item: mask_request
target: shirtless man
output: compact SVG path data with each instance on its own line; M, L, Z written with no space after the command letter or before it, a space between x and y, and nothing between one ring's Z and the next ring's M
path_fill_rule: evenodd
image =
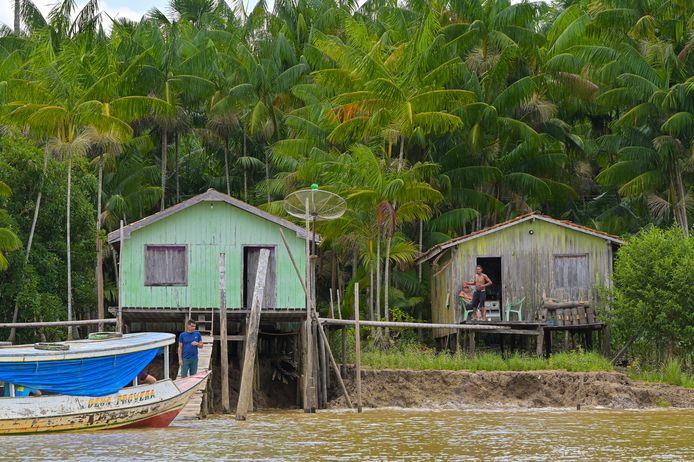
M478 312L480 307L482 311L482 320L486 322L486 308L484 304L486 299L486 287L492 285L492 282L488 276L483 273L483 269L480 265L476 265L476 273L473 280L468 283L474 284L476 289L473 295L471 307L474 311L473 319L479 319Z

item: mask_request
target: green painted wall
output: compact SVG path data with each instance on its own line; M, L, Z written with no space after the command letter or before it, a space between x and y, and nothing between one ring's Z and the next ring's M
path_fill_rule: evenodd
M512 301L525 297L523 312L524 320L530 319L542 303L542 294L562 300L581 298L596 303L598 295L598 286L610 287L612 268L611 262L612 254L610 245L605 239L541 220L522 222L504 229L464 242L449 250L450 254L439 258L439 264L432 270L432 321L442 323L455 323L463 321L457 295L462 289L463 281L472 279L478 257L501 257L503 306ZM581 290L566 291L554 287L554 255L586 255L588 259L589 286ZM434 335L441 336L448 334L448 330L437 330Z
M241 309L243 305L243 246L274 246L275 250L277 285L276 294L277 306L267 309L306 309L303 290L279 233L279 225L225 203L209 201L197 204L135 231L122 244L122 275L123 307L136 308L210 308L219 306L219 254L223 251L226 255L227 309ZM188 250L188 285L183 287L150 287L144 285L144 249L146 244L185 244ZM305 265L305 241L297 236L294 231L283 229L303 276Z

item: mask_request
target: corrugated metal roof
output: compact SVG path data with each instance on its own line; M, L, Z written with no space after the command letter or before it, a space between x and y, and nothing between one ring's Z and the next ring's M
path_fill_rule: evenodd
M559 220L546 215L535 213L528 213L509 220L460 237L455 238L443 243L435 245L416 258L416 263L421 263L434 257L443 251L458 244L507 228L532 219L537 219L595 236L620 245L625 242L618 237L602 231L597 230L565 220Z
M270 221L295 232L300 238L305 238L306 234L305 229L289 221L264 211L258 208L213 189L209 189L205 193L201 194L149 216L123 227L123 234L124 238L128 238L131 233L136 230L158 221L194 205L206 201L223 202ZM115 230L108 234L107 239L109 243L115 243L120 241L120 230ZM320 236L316 234L316 241L320 241Z

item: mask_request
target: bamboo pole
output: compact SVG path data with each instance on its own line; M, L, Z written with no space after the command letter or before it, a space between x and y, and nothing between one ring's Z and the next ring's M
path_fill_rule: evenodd
M360 414L362 410L361 375L361 358L360 335L359 310L359 284L358 282L354 284L354 313L355 318L354 322L355 328L355 347L356 351L355 360L356 388L357 386L357 410Z
M246 420L247 413L252 404L252 394L254 370L256 355L261 309L263 302L266 276L269 258L269 249L262 249L260 252L254 290L250 317L245 345L246 345L243 366L243 372L241 378L241 382L237 407L236 420Z
M337 290L337 307L338 317L341 321L342 320L341 303L340 290Z
M100 324L101 323L118 325L119 321L118 318L109 318L107 319L80 320L66 321L38 322L16 323L0 323L0 328L31 328L54 327L79 326Z
M360 320L359 324L363 326L389 327L394 328L433 328L437 329L444 328L456 329L474 331L491 331L495 333L499 331L512 331L508 327L502 326L487 325L467 324L469 325L453 324L423 323L409 322L383 321L376 321ZM323 318L319 318L318 321L329 325L355 325L355 320L343 320ZM518 333L531 332L535 335L538 333L534 330L530 331L528 330L512 329Z
M325 346L325 342L323 336L317 335L318 345L318 351L320 385L319 389L320 395L320 407L325 408L327 404L327 388L328 384L327 381L328 373L326 357ZM317 325L317 329L321 329L321 325Z
M352 403L347 391L346 387L342 378L340 370L336 362L333 354L326 334L322 325L319 323L319 332L321 336L326 347L326 351L329 358L331 364L336 374L337 379L340 386L347 402L349 408L353 407Z
M230 413L229 378L228 349L227 334L226 299L226 266L225 253L219 253L219 277L220 299L220 346L221 368L221 400L223 412L227 414Z

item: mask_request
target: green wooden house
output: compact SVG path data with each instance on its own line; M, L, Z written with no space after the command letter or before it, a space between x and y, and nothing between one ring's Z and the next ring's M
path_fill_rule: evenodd
M305 262L305 230L299 226L229 196L211 189L204 193L110 233L107 241L119 250L121 262L121 304L123 313L139 313L141 320L155 321L151 314L162 314L161 320L180 319L183 314L171 319L170 312L185 313L202 310L215 310L220 306L219 267L219 253L225 253L226 271L226 304L229 311L246 312L250 307L259 252L263 247L271 251L264 300L263 312L305 313L306 304L303 290L281 237L280 228L283 230L300 271L304 274Z
M568 221L531 213L510 220L434 246L417 258L418 263L431 262L431 299L432 323L459 323L464 320L458 297L465 281L472 281L476 265L481 265L494 284L487 290L487 310L501 322L505 306L524 299L521 317L526 321L534 320L536 312L543 302L543 294L558 300L584 300L595 306L600 287L611 287L613 252L622 242L618 237ZM445 329L435 330L435 337L449 335L452 331Z

